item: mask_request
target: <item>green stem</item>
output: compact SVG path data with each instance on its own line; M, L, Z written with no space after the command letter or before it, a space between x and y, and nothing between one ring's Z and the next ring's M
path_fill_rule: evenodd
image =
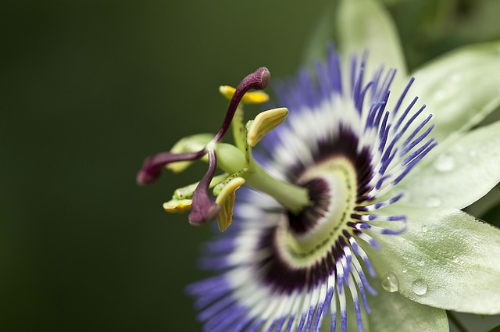
M447 311L447 314L449 319L456 327L460 332L468 332L467 328L462 324L453 312L449 311Z
M251 187L267 194L275 198L288 210L297 215L305 206L310 205L309 196L307 190L304 188L275 178L268 173L256 162L252 162L251 169L246 177L246 184Z

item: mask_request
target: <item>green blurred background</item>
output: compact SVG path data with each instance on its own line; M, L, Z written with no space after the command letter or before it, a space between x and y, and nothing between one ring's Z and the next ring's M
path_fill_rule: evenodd
M210 227L193 228L188 224L186 215L166 215L161 206L176 188L198 180L205 171L205 165L195 166L180 177L169 174L152 186L141 188L135 185L135 176L145 156L167 149L180 137L195 133L217 131L225 112L226 102L217 94L218 85L226 84L236 85L242 77L260 66L266 65L275 77L291 76L302 62L308 37L329 1L278 0L245 2L224 0L200 1L30 1L3 2L0 6L1 70L0 172L1 176L0 263L0 331L199 331L191 301L184 293L184 286L208 274L197 271L195 265L201 243L210 237ZM492 8L499 13L498 1L420 1L388 1L403 35L411 67L460 44L500 38L498 15L491 17Z

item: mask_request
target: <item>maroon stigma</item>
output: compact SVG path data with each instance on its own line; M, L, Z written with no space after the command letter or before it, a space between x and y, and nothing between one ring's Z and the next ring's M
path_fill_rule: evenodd
M266 88L270 80L271 75L269 71L266 67L259 67L254 73L250 74L243 79L238 86L229 104L225 119L222 125L214 139L216 143L220 141L227 131L233 118L239 104L245 93L251 89L262 90Z
M204 148L198 152L184 153L174 153L166 152L160 153L150 157L146 158L141 169L137 175L136 180L139 185L145 185L150 184L158 180L161 175L165 165L175 162L182 161L192 161L197 160L203 157L206 153L206 149Z
M216 155L214 150L208 151L209 166L207 172L199 183L194 192L192 200L192 207L189 216L189 221L191 225L197 226L202 224L207 221L214 219L219 211L220 207L211 200L208 195L208 191L210 183L214 175L217 165Z

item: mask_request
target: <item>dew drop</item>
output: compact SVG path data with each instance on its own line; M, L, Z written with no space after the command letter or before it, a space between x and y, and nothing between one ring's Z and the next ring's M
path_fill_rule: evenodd
M426 203L427 207L437 207L441 205L441 201L438 197L434 196L430 196L427 200Z
M418 266L423 267L425 265L425 261L421 260L422 261L418 261L417 264Z
M451 155L443 154L438 157L434 162L434 166L437 171L442 172L448 172L454 169L455 167L455 159Z
M464 146L460 144L456 144L454 147L454 148L456 152L461 154L465 152L465 148Z
M422 232L424 232L424 233L428 231L428 227L425 225L424 224L421 228Z
M426 294L428 286L427 285L422 279L418 279L414 281L412 285L412 289L415 294L421 296L425 294Z
M398 291L399 287L399 281L397 275L393 272L389 272L382 280L382 286L386 291L390 292L394 292Z
M446 97L446 93L442 91L439 91L435 93L434 96L433 96L436 101L441 101L445 99Z
M402 270L403 273L407 273L407 271L408 271L406 267L403 267Z
M453 74L450 78L451 81L455 83L458 83L462 81L463 80L463 76L460 74Z

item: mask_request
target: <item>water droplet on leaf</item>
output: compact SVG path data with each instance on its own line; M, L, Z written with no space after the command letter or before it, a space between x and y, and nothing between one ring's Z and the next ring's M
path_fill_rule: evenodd
M424 232L424 233L428 231L428 227L425 225L424 224L421 228L422 232Z
M434 196L432 196L428 198L426 203L427 207L436 207L440 206L441 202L441 201L438 197Z
M458 153L464 153L465 149L463 145L459 144L456 144L454 147L455 151Z
M407 273L407 271L408 271L406 267L403 267L402 270L403 273Z
M438 157L434 162L434 166L437 171L442 172L448 172L454 169L455 167L455 160L452 156L447 154L443 154Z
M399 287L399 281L397 275L393 272L389 272L382 280L382 286L386 291L390 292L394 292L398 291Z
M443 92L443 91L439 91L435 93L433 97L434 97L436 101L441 101L445 99L446 97L446 93Z
M418 260L417 265L421 267L425 265L425 261L423 260L420 261L419 262Z
M463 76L460 74L453 74L450 78L451 81L455 83L461 82L463 80Z
M414 281L412 285L412 289L415 294L421 296L425 294L426 294L428 286L427 285L422 279L418 279Z

